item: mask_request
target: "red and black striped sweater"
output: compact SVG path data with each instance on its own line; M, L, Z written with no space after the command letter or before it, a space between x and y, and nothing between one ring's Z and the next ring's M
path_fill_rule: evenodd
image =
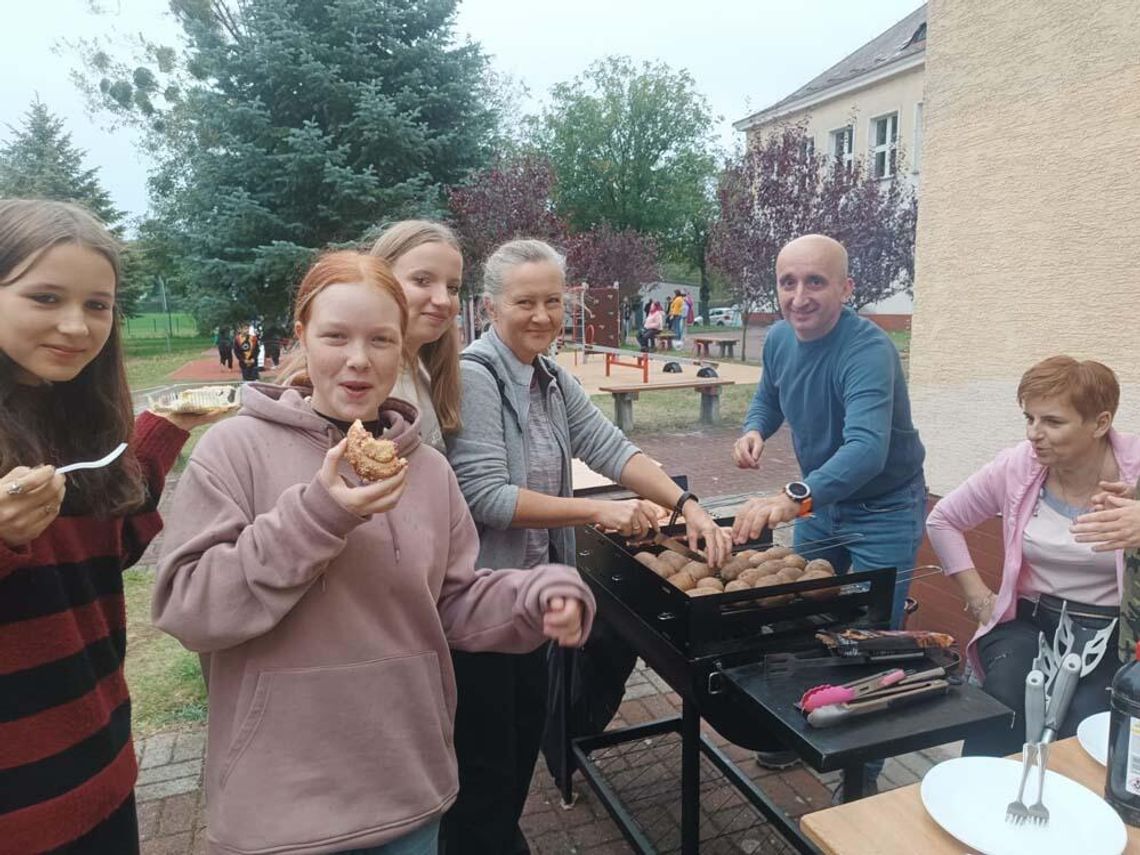
M122 571L138 561L163 524L156 509L166 476L189 435L166 420L145 412L136 420L133 446L146 478L150 497L145 508L130 517L101 519L90 516L60 516L31 544L13 549L0 540L0 853L32 853L59 847L89 832L124 802L132 792L138 771L130 733L130 705L123 669L126 635Z

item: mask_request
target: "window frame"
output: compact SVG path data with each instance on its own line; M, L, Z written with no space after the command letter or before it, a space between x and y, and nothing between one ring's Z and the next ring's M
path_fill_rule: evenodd
M868 149L872 174L876 178L880 180L887 180L894 176L897 172L898 147L901 128L900 116L901 112L899 108L870 118L868 124ZM887 143L877 144L877 127L879 122L892 120L894 120L894 131L893 138L888 138ZM885 161L886 171L882 174L878 174L877 167L877 156L881 153L886 154Z
M850 123L844 126L829 131L829 156L841 161L846 171L851 171L853 167L855 146L855 123ZM845 139L844 151L840 153L837 144L841 139Z

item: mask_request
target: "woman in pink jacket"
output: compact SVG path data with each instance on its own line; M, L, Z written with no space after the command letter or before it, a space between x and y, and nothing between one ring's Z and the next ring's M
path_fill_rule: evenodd
M210 706L206 775L209 851L219 853L353 853L357 855L435 855L440 817L456 798L458 783L453 737L456 687L449 649L520 653L534 650L548 637L573 646L589 631L593 600L574 569L544 564L527 571L476 571L477 532L448 461L420 438L415 408L389 396L399 372L408 312L403 290L383 261L357 252L337 252L323 257L309 270L296 295L295 322L300 374L287 386L244 386L240 415L216 427L197 445L177 490L161 557L153 607L154 623L203 656ZM392 477L362 485L344 460L346 430L355 418L394 443L408 466Z
M960 585L968 610L980 625L967 650L969 659L986 691L1016 712L1015 726L966 741L964 753L1002 755L1017 751L1024 741L1024 681L1037 653L1040 632L1051 645L1065 604L1080 643L1112 624L1120 612L1122 581L1121 552L1096 552L1087 544L1078 542L1071 531L1074 519L1093 505L1105 482L1135 481L1140 472L1140 437L1118 433L1111 427L1120 396L1114 372L1100 363L1056 356L1035 365L1022 376L1017 395L1026 417L1026 440L1002 453L936 504L927 521L928 534L944 568ZM1072 735L1083 717L1108 707L1105 689L1119 664L1113 632L1103 659L1081 679L1060 736ZM1000 588L993 592L978 572L965 541L964 533L998 514L1002 516L1004 555Z

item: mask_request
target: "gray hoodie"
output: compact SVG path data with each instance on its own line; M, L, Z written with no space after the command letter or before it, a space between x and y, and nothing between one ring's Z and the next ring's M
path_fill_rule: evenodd
M555 565L513 572L475 571L478 537L454 476L442 454L420 442L414 407L390 398L380 411L386 434L408 460L407 487L396 508L366 520L343 509L316 478L327 450L343 437L340 431L315 413L299 391L255 383L244 387L242 413L210 430L198 445L180 482L169 514L153 605L154 624L204 656L210 703L206 781L210 851L222 853L321 853L381 845L441 816L454 800L458 785L452 731L456 688L448 649L512 652L531 651L541 643L542 607L552 596L580 597L586 604L586 630L593 616L593 599L575 571Z

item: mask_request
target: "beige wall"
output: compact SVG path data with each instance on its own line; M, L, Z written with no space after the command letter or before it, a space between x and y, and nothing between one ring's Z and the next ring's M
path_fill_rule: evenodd
M1104 361L1117 371L1124 389L1117 426L1140 433L1140 61L1140 2L1129 0L1076 4L1063 0L1010 0L987 4L932 0L928 8L925 95L925 127L910 379L916 419L929 453L927 472L932 491L944 494L1000 449L1022 438L1022 419L1013 395L1021 372L1038 359L1061 352Z
M762 134L777 124L791 124L806 118L808 134L813 138L817 153L831 150L830 132L854 123L853 151L856 156L866 156L869 150L870 123L873 118L893 112L899 112L899 136L900 148L906 159L904 174L911 175L915 164L912 156L915 140L916 105L923 101L923 69L921 65L862 89L841 95L750 129L747 134L750 142L757 133Z

